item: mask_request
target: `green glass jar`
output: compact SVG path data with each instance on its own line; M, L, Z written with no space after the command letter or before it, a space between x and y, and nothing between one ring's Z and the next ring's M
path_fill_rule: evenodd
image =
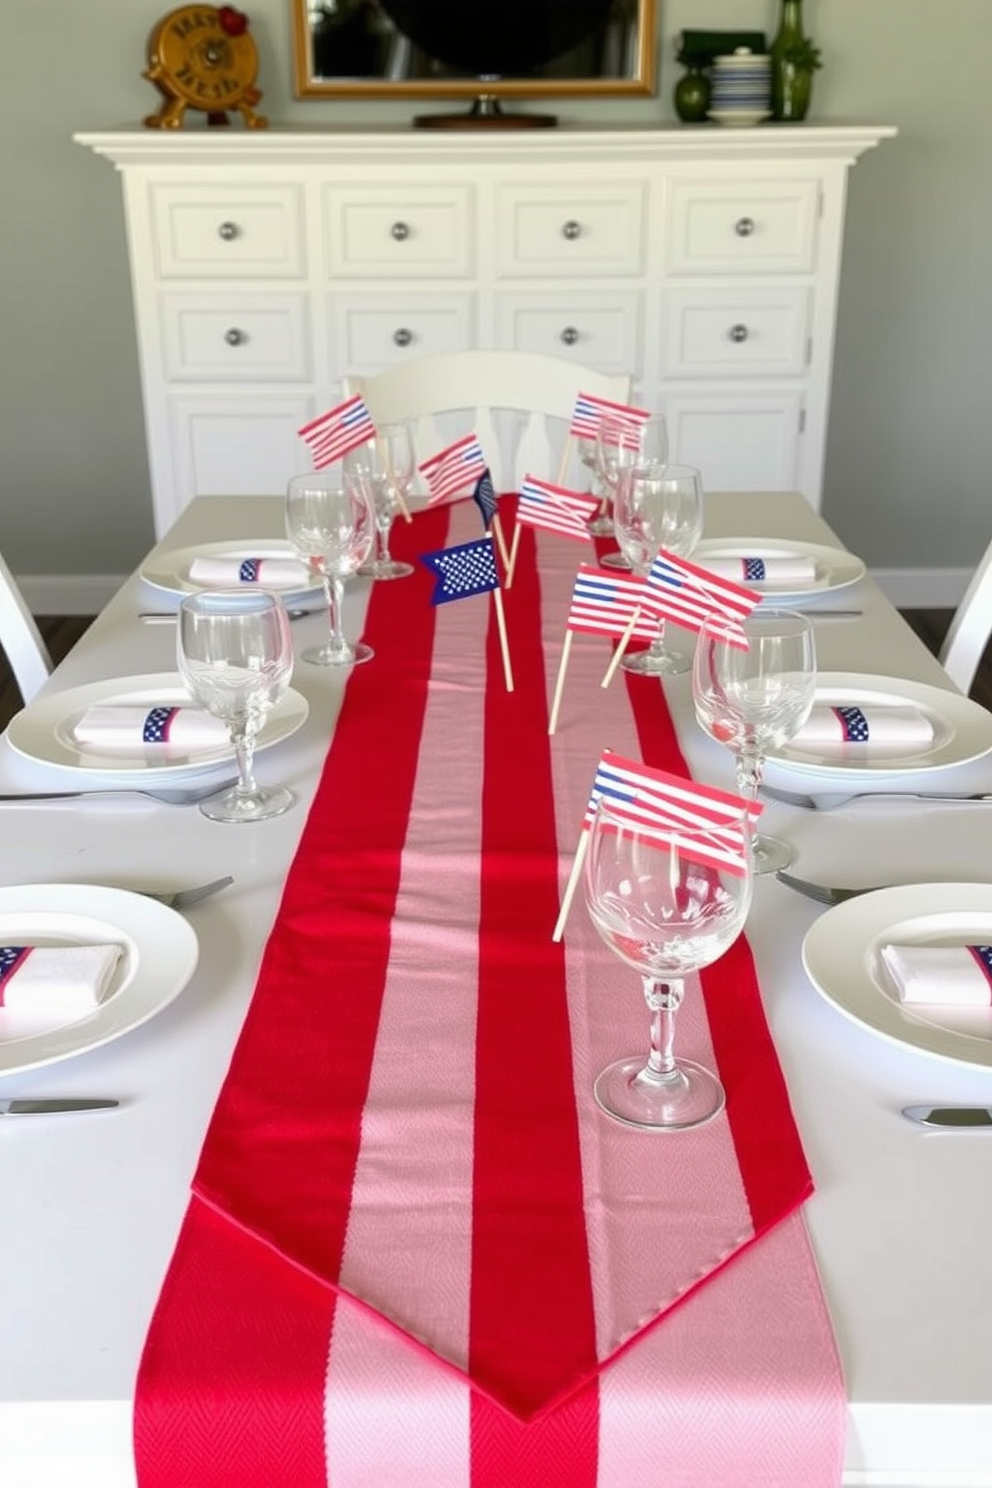
M706 119L710 103L711 89L709 79L699 66L690 66L686 72L676 85L673 98L674 108L678 118L684 122L700 122Z

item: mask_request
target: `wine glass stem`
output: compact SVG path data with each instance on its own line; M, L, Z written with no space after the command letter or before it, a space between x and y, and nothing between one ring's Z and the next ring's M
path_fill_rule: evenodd
M342 625L343 583L339 577L325 572L323 578L325 594L328 608L331 650L336 653L343 653L346 648Z
M663 657L667 655L665 644L665 620L663 618L658 620L658 626L656 634L650 644L649 653L652 657Z
M232 727L231 736L239 777L236 787L237 795L242 798L254 796L257 790L256 782L253 776L253 766L255 733L242 723Z
M675 1014L681 1003L684 989L681 981L663 982L651 977L643 977L645 998L652 1013L651 1044L647 1068L651 1075L663 1080L674 1075L677 1070L673 1051Z
M392 518L391 513L387 513L385 517L377 517L376 522L377 543L376 564L382 566L389 564L391 560L389 549L389 535Z
M744 749L736 754L736 774L739 793L748 800L752 802L756 801L763 774L764 758L760 753Z

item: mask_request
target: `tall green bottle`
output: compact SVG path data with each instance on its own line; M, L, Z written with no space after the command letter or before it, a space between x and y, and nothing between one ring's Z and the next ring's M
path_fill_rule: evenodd
M773 118L777 120L786 120L797 117L793 99L795 84L795 66L789 59L791 53L804 45L802 0L783 0L779 28L770 48L771 64L771 107Z

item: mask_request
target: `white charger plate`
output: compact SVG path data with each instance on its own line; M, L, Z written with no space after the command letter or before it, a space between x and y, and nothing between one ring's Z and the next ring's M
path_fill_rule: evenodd
M929 883L881 889L847 901L825 912L808 931L802 946L803 965L812 984L838 1010L870 1032L946 1060L981 1068L992 1068L992 1009L914 1005L912 1010L902 1003L882 961L881 948L888 944L964 945L992 943L992 883Z
M53 1027L40 1027L25 1016L0 1008L0 1076L60 1061L110 1042L137 1027L167 1006L186 987L197 965L200 947L195 932L183 915L139 893L101 886L64 884L34 884L0 887L0 944L58 945L119 944L123 952L109 992L99 1006L85 1017Z
M217 559L269 558L297 560L299 556L289 540L267 539L234 540L184 547L160 552L148 558L140 571L141 578L152 587L180 597L201 591L210 586L189 579L189 569L194 559L207 557ZM289 603L323 596L322 582L316 579L313 583L296 589L282 589L267 584L238 586L248 589L255 587L274 588Z
M227 745L186 753L170 750L159 764L154 756L142 757L122 751L99 752L81 747L72 737L72 729L85 710L95 705L137 706L190 705L190 697L179 673L159 673L107 680L41 695L12 718L5 735L15 752L41 763L127 779L149 785L198 772L235 760L233 749ZM293 734L306 720L310 706L302 695L290 687L275 704L258 736L256 752L268 748Z
M928 717L933 729L933 739L917 748L884 750L867 746L847 745L833 750L804 746L791 741L767 756L765 779L769 785L800 795L819 787L820 791L872 789L889 783L908 790L912 776L948 770L985 756L992 750L992 713L955 691L916 682L858 673L822 673L818 676L814 704L832 706L900 706L916 708Z
M769 583L751 586L770 604L801 606L806 602L853 585L864 578L867 570L864 561L842 549L792 540L761 538L732 537L699 541L691 560L705 567L707 559L729 559L756 556L811 559L815 567L815 577L810 583L799 588Z

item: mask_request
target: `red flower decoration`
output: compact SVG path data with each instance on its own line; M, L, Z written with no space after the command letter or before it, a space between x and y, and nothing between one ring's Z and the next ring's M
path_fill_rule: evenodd
M227 35L234 37L242 35L246 31L248 24L248 19L246 15L231 6L225 5L219 8L217 13L220 26Z

